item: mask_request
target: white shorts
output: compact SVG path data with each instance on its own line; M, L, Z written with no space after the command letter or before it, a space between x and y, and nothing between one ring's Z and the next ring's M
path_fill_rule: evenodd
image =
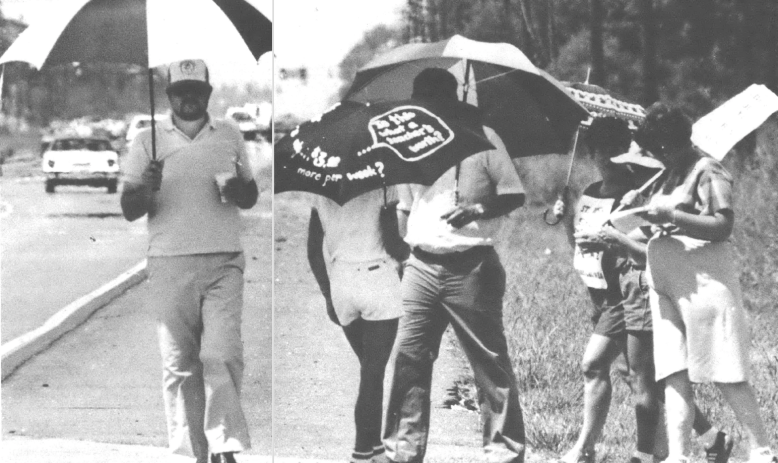
M402 298L400 288L400 279L398 273L398 263L391 259L386 258L360 263L353 263L336 260L330 267L330 282L332 302L341 325L345 326L359 318L367 320L383 320L397 318L402 315Z

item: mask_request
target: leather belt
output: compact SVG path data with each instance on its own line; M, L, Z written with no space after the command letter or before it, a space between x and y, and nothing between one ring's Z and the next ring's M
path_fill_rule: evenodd
M412 254L422 261L433 262L452 262L471 259L485 256L494 249L492 246L475 246L463 251L440 254L428 252L423 250L418 247L413 247Z

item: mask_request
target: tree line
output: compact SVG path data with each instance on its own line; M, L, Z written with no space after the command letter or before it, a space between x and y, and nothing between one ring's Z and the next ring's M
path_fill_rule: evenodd
M402 43L439 41L458 34L472 39L489 42L507 42L520 48L533 63L561 80L582 82L586 79L632 101L646 105L661 99L681 103L695 115L704 114L752 83L762 83L778 94L778 0L406 0L401 23L394 27L380 26L368 32L341 63L341 77L348 83L356 71L377 53Z

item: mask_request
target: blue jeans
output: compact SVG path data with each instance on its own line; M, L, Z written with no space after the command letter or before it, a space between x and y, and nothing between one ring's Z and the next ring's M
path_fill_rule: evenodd
M523 463L525 447L524 425L515 378L508 354L502 318L502 299L505 289L505 273L497 254L491 247L480 247L460 253L436 256L416 251L407 264L402 283L404 315L400 320L396 342L396 358L384 433L384 442L389 459L404 463L419 463L423 461L427 444L430 413L430 390L433 363L437 357L443 333L450 322L473 369L478 392L483 430L483 443L487 461L494 463Z

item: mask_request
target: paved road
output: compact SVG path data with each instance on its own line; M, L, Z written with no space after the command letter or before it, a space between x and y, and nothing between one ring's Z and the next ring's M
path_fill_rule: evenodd
M2 343L7 342L41 325L60 308L110 281L145 257L147 239L145 217L129 224L122 216L119 201L120 194L107 194L105 188L73 186L58 186L55 194L45 194L37 156L26 152L28 161L11 163L4 166L4 174L0 179L2 194L0 201L0 251L2 255L0 290L2 297ZM247 148L254 172L263 187L269 190L269 170L272 148L268 143L246 142Z
M40 448L61 452L59 463L94 461L133 461L121 457L131 453L139 456L150 455L135 461L172 461L150 457L163 454L147 447L161 448L166 445L165 421L161 393L161 370L154 323L155 315L142 304L143 287L142 283L100 310L83 325L64 336L43 353L28 361L3 382L2 438L0 461L39 463L48 460L34 453ZM271 328L271 213L268 193L264 193L260 204L244 214L244 244L247 260L243 332L246 365L243 393L243 399L254 447L250 454L269 455L271 450L271 372L272 349ZM131 444L131 450L121 447L88 443Z
M45 194L42 177L14 177L2 176L0 182L3 206L0 218L2 263L0 291L2 295L2 343L6 342L37 327L62 307L108 282L144 258L146 247L145 218L130 224L121 216L118 194L107 194L104 188L69 186L58 187L55 194Z

